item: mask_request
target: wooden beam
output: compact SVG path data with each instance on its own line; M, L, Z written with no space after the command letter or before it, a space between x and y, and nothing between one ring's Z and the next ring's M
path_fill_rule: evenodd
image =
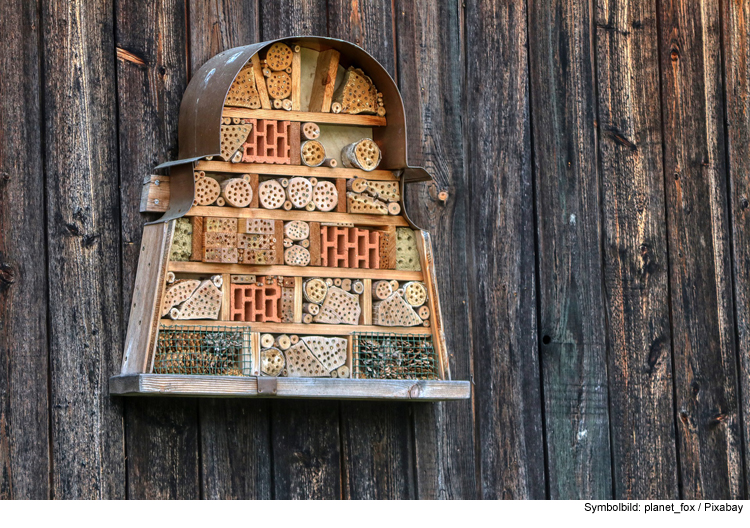
M401 335L410 334L423 336L432 334L431 328L421 326L409 327L387 327L371 325L325 324L313 323L309 324L299 323L252 323L237 321L227 321L219 323L213 320L176 321L169 319L162 319L161 324L165 326L181 326L187 324L204 325L218 325L233 327L250 327L254 332L269 333L283 333L294 334L343 336L350 335L356 332L363 333L378 333L387 332Z
M170 196L170 185L169 176L151 175L144 180L141 194L140 213L155 212L164 212L168 209Z
M260 97L262 109L271 110L271 105L267 90L266 81L261 68L259 56L256 54L251 57L256 84L257 91ZM242 116L235 116L238 117L244 117ZM283 121L283 118L279 119ZM228 116L231 117L236 117L234 116Z
M340 213L326 212L312 212L292 210L288 211L280 209L259 209L206 206L194 206L185 215L189 217L197 216L227 218L225 217L240 218L265 219L289 221L300 220L308 222L335 223L350 223L362 226L380 226L385 225L405 227L409 225L405 218L398 216Z
M387 123L385 117L370 115L337 114L318 112L309 112L263 109L256 110L233 107L225 107L222 113L223 117L232 117L261 119L284 120L300 122L306 122L310 121L320 124L326 124L371 127L384 127Z
M330 112L332 99L339 63L340 53L336 50L330 49L319 53L311 94L309 109L310 112L322 112L326 113Z
M198 161L195 169L207 172L250 173L265 175L298 176L325 178L364 178L370 180L395 181L399 179L392 171L384 170L375 170L368 172L359 169L345 168L312 167L277 164L243 163L233 163L217 161Z

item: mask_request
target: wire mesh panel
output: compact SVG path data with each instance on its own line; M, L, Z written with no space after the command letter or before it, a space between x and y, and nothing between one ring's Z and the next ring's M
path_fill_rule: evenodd
M438 379L437 358L432 342L432 337L428 335L379 333L353 333L353 359L355 366L356 377L366 379L406 379L429 380Z
M213 375L236 376L250 375L251 367L250 328L236 328L217 326L197 326L191 325L167 326L161 325L154 362L153 373L160 374Z

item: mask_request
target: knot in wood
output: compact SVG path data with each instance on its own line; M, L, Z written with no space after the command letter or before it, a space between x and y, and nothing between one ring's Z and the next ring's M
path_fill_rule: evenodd
M15 283L15 270L9 263L5 262L0 262L0 288L6 288Z

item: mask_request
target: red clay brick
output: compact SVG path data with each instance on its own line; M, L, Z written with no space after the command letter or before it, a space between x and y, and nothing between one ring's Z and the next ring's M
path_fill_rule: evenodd
M321 226L321 262L323 266L334 267L370 269L380 269L380 233L357 228L326 226Z
M254 284L231 284L231 297L230 308L232 321L257 322L281 322L280 307L282 292L282 288L275 280L273 284L266 284L260 277L258 282Z
M253 126L243 147L244 148L243 163L258 163L291 164L291 143L290 138L291 130L290 121L263 120L249 119Z

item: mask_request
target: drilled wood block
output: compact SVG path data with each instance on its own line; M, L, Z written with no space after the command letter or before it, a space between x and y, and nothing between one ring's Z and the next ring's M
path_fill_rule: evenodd
M204 222L204 228L206 232L212 232L235 233L237 232L238 220L234 218L207 217Z
M212 263L220 263L233 264L239 263L239 256L237 248L204 248L204 253L203 262Z
M237 232L221 232L209 231L204 233L204 239L203 244L204 248L230 248L237 247Z
M269 234L274 234L274 220L243 218L239 220L238 233L256 234L260 234L264 235Z

